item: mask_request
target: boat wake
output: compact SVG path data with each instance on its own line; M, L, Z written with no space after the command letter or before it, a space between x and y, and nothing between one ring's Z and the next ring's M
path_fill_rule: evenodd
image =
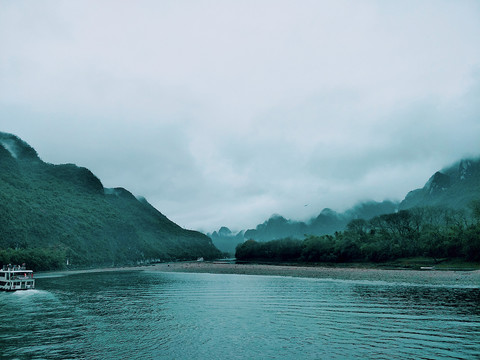
M17 291L9 293L9 295L16 298L17 299L24 299L32 297L38 298L39 297L47 298L49 297L54 298L55 296L54 294L50 292L45 290L35 289L29 289L27 290Z

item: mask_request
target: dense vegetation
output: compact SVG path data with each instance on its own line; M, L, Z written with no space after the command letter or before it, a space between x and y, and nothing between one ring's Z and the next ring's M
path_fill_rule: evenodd
M185 230L168 219L144 199L138 199L123 188L104 189L100 181L88 170L71 164L61 165L48 164L39 159L35 150L13 135L0 133L0 264L24 262L35 270L61 268L68 262L73 266L118 265L149 261L182 259L213 258L221 255L208 237L198 232Z
M240 260L299 261L304 262L342 262L365 261L377 262L388 261L406 257L425 256L430 257L436 261L447 258L459 258L472 261L480 261L480 201L476 201L471 204L471 211L467 215L464 211L438 208L417 208L379 216L368 221L361 219L352 220L344 232L337 232L333 235L315 236L310 236L303 240L298 240L289 238L261 243L250 239L236 248L236 257Z
M0 250L0 264L28 264L28 268L37 271L61 269L65 267L65 263L66 255L65 251L52 249L38 248L30 248L16 249L9 248Z

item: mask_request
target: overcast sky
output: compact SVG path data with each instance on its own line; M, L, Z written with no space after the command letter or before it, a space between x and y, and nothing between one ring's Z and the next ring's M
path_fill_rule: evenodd
M480 156L480 1L344 1L338 0L166 1L19 1L0 0L0 130L16 134L34 147L44 161L56 164L72 163L89 168L108 187L125 187L136 196L143 196L159 210L182 227L212 232L224 224L234 230L254 227L276 213L299 221L317 215L325 206L341 212L362 200L401 200L409 190L423 186L431 174L465 156Z

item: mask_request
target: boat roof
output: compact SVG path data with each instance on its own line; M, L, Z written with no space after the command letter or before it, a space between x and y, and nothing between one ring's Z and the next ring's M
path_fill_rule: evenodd
M4 265L1 269L0 267L0 271L5 272L33 272L33 270L28 270L24 267L18 266L12 266Z
M10 269L9 271L9 269L5 270L0 269L0 272L16 272L20 273L33 272L33 270L14 270Z

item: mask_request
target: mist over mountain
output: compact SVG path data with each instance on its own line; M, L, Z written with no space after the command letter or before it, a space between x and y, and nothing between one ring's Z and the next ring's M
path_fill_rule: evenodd
M264 242L289 237L299 239L303 239L307 236L312 235L320 235L331 234L345 229L347 225L351 220L360 218L365 219L369 219L384 214L395 212L398 208L398 203L391 201L376 202L373 201L369 202L361 203L342 213L338 213L328 208L323 209L318 216L312 218L305 222L287 219L280 215L276 214L272 216L262 224L257 225L255 229L243 230L233 234L228 228L223 227L217 232L209 234L213 242L221 251L234 253L235 246L246 240L251 239Z
M310 235L326 235L345 230L348 223L355 219L370 219L380 215L418 207L436 207L456 209L466 209L474 199L480 199L480 159L464 159L433 174L423 187L409 192L401 203L390 201L360 203L342 213L326 208L307 221L292 220L276 214L254 228L233 232L225 226L207 236L195 231L185 230L171 221L142 198L137 198L127 190L122 188L107 189L90 170L71 164L55 165L43 162L33 147L14 135L0 132L0 246L0 250L33 251L41 248L63 263L68 259L71 264L81 266L99 264L123 264L141 261L206 258L218 257L221 251L233 254L237 244L249 239L263 242L287 237L302 239Z
M214 232L208 235L212 240L212 241L217 248L223 252L233 255L235 251L236 246L244 241L244 230L234 233L227 227L221 227L218 231L214 231Z
M71 164L55 165L43 162L33 148L15 135L0 132L0 253L26 257L50 256L55 266L59 266L67 261L74 266L127 264L141 261L207 258L215 258L221 254L208 237L198 232L184 229L171 221L151 205L143 198L137 198L124 188L105 189L99 179L88 169Z
M409 209L415 207L442 207L456 209L463 209L469 206L472 201L480 198L480 159L464 159L433 174L426 183L423 188L410 191L400 205L400 209Z
M251 239L262 242L286 238L302 239L310 235L328 235L345 230L349 222L355 219L369 220L380 215L394 213L400 210L405 210L415 208L438 208L459 210L468 209L472 201L480 199L480 159L464 159L433 174L423 188L410 191L400 203L388 200L381 202L366 202L358 204L342 213L338 213L328 208L323 209L318 216L304 222L287 219L279 215L274 215L264 222L253 229L243 230L235 234L222 232L209 234L215 244L223 251L231 252L232 248L243 241Z

